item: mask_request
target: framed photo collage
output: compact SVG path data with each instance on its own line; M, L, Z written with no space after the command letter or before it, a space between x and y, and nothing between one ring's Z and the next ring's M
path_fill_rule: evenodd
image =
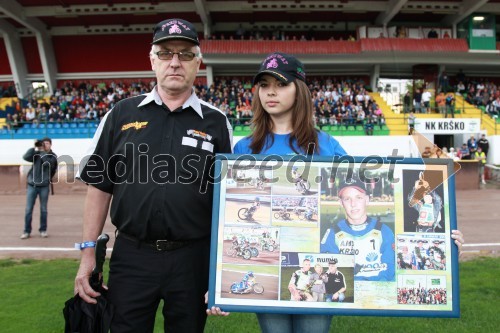
M452 162L440 160L405 159L394 164L383 158L367 163L370 158L354 157L349 161L338 161L323 157L301 160L289 156L233 155L216 155L209 296L209 306L215 305L226 311L310 314L459 317L458 268L458 251L450 238L451 230L456 228L455 188Z

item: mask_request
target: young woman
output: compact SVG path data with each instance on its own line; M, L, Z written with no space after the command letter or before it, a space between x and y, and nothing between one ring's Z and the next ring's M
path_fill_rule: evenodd
M252 126L253 131L251 135L239 141L234 148L234 153L241 154L314 154L330 156L347 154L336 140L325 132L318 131L314 126L313 117L313 108L310 92L305 82L305 76L304 67L300 61L289 55L281 53L275 53L268 56L262 64L259 72L253 80L257 87L252 103L252 109L253 113Z
M314 127L313 116L313 105L310 92L305 82L305 70L303 64L293 56L281 53L273 53L264 59L257 74L254 79L254 84L257 85L252 104L253 117L252 122L252 134L248 137L241 139L234 147L234 154L277 154L281 155L296 154L313 154L326 156L345 155L345 151L336 139L324 132L318 130ZM329 331L332 316L324 315L267 314L261 313L256 315L263 333L315 332L320 333ZM463 242L462 234L454 230L453 238L459 247Z
M314 126L313 116L314 112L310 92L305 82L305 73L303 64L295 58L289 55L281 53L274 53L265 58L254 81L257 86L252 103L252 110L254 114L251 124L253 131L250 136L240 140L234 148L234 154L278 154L282 155L295 154L314 154L327 156L342 155L347 154L336 139L324 132L317 130ZM319 315L256 314L263 333L270 332L276 333L285 332L328 332L332 316Z

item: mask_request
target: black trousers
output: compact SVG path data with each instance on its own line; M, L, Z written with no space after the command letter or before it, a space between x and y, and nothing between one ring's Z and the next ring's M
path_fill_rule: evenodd
M142 332L153 332L156 313L160 300L164 300L163 314L165 332L203 332L206 319L204 296L208 289L209 254L210 244L210 239L198 241L176 250L160 252L146 245L142 245L118 235L114 247L110 262L109 286L108 299L115 307L115 313L111 328L111 333Z

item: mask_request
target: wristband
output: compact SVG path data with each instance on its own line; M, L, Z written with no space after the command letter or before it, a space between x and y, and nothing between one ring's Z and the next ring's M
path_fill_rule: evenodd
M75 243L75 248L81 250L85 249L86 248L94 247L96 246L96 242L94 241L87 241L85 242L79 243Z

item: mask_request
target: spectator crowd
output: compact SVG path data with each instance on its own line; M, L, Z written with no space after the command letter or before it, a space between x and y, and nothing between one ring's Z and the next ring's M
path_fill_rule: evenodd
M49 99L43 100L32 99L13 105L14 110L13 114L7 113L6 126L9 130L21 127L23 123L39 124L45 122L59 122L98 121L121 99L146 93L154 87L155 82L108 82L92 83L88 81L76 83L69 81L62 84ZM322 77L309 79L309 85L315 112L314 117L316 125L321 128L325 126L346 129L362 130L367 135L373 135L376 130L384 128L385 119L381 109L368 93L363 79L353 78ZM251 104L254 92L251 78L229 77L217 77L211 86L200 83L195 85L196 95L223 111L233 125L249 125L252 117ZM495 83L467 79L461 70L456 77L456 93L462 94L467 101L479 107L483 107L491 116L496 117L500 111L500 88ZM409 92L402 98L405 113L413 110L419 113L431 113L431 93L426 89L417 89L411 98ZM453 88L448 88L448 81L442 73L438 93L434 100L437 112L453 116L455 103ZM454 152L459 155L459 148Z
M146 93L154 87L155 81L146 83L139 81L126 84L122 82L94 83L87 81L78 83L66 82L59 87L51 97L45 100L29 99L23 103L19 102L14 105L14 113L7 116L6 125L8 129L15 129L22 126L22 122L35 125L46 122L63 122L100 121L108 111L112 109L115 104L122 99ZM364 130L367 135L372 135L377 128L381 129L386 122L381 110L368 93L362 79L341 79L329 77L325 78L311 79L309 85L315 112L314 118L318 127L334 125L349 128ZM195 93L202 99L215 106L225 113L233 125L249 125L252 117L251 105L254 93L251 78L219 77L209 86L199 83L195 85Z

